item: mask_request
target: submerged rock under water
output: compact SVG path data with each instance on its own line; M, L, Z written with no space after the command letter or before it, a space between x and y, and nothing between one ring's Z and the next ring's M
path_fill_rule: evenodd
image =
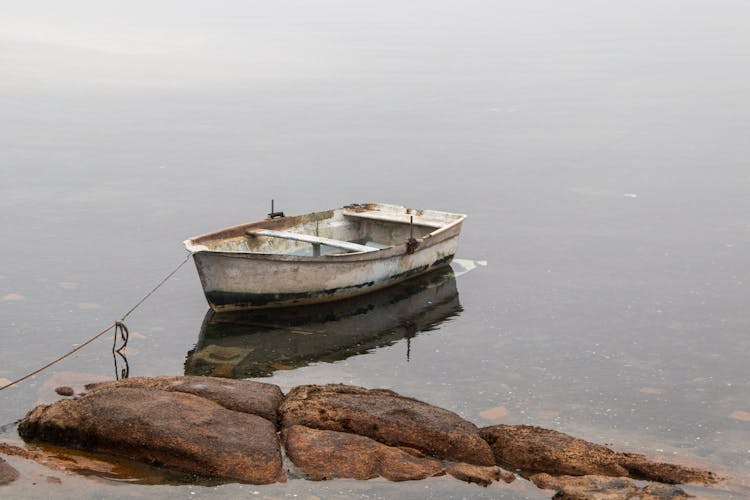
M530 479L538 488L556 490L557 492L554 498L569 500L586 500L594 498L605 498L609 500L626 499L653 500L666 500L686 498L691 497L677 486L657 483L650 484L642 488L627 478L596 475L572 476L555 476L545 473L531 475Z
M92 384L83 395L32 409L19 426L19 432L26 440L40 440L82 450L101 452L204 477L258 484L285 481L280 440L297 473L314 480L341 478L367 479L381 476L394 481L423 479L447 473L457 479L486 486L497 481L513 482L515 475L500 468L510 466L542 488L557 490L562 498L586 498L586 492L610 491L615 499L635 494L677 498L685 492L658 483L699 482L709 484L718 480L711 472L676 465L653 462L640 455L621 453L552 430L529 426L492 426L481 429L452 412L390 391L343 385L301 386L292 389L286 397L276 385L248 381L201 377L156 377ZM625 480L611 480L618 476L658 481L650 490Z
M491 445L496 461L504 466L531 472L546 472L552 474L577 476L596 475L641 479L671 484L693 483L712 483L716 481L715 475L707 471L666 463L652 461L639 454L616 452L604 446L588 442L551 429L525 425L496 425L481 429L481 435Z
M18 471L14 468L4 460L0 457L0 486L8 484L14 481L18 478Z

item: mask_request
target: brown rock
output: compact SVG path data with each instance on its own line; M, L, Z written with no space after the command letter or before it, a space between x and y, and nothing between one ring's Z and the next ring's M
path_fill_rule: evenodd
M651 461L641 455L626 453L619 453L603 446L585 441L554 430L524 425L497 425L480 429L482 437L490 444L498 464L511 468L532 472L546 472L552 474L579 476L585 475L626 476L674 484L689 482L716 483L717 477L709 472L682 466Z
M359 387L342 385L325 385L321 386L300 386L292 389L280 407L282 426L303 425L313 428L353 433L369 437L387 445L411 447L438 458L445 458L477 465L495 465L491 449L481 438L476 427L454 413L414 399L403 397L392 391L380 389L371 390Z
M258 484L265 484L284 480L281 464L281 455L275 425L259 416L229 410L212 401L190 394L140 388L110 386L99 388L77 399L60 401L48 406L38 406L27 415L18 426L19 434L26 439L34 438L82 449L100 451L195 474Z
M17 479L19 475L18 471L9 464L4 460L0 457L0 486L9 484Z
M165 376L163 377L140 377L108 382L92 384L85 386L90 391L98 390L103 388L120 387L141 388L192 394L212 401L230 410L258 415L274 423L278 423L278 407L283 399L283 394L278 386L270 384L246 380L232 380L214 377L186 376Z
M63 396L73 396L74 394L74 389L68 386L61 386L56 388L55 387L55 391L58 395Z
M652 461L641 455L636 454L622 453L621 463L628 471L630 477L637 479L643 479L671 484L696 483L712 484L718 481L720 478L711 472L699 469L673 464Z
M479 484L485 487L496 481L502 480L507 483L512 483L515 479L515 475L509 472L503 471L500 467L494 466L480 466L463 463L455 463L446 468L447 473L455 478L466 482Z
M443 467L438 461L427 458L419 458L401 449L385 445L366 437L343 432L313 429L298 424L283 429L282 438L287 455L294 464L314 480L322 480L338 478L350 478L364 480L380 476L393 481L416 480L443 474Z
M545 473L531 475L530 479L538 488L556 490L555 499L574 500L588 500L594 498L600 498L610 500L627 500L637 498L641 500L661 500L685 498L690 497L681 489L674 486L654 484L641 488L631 481L625 478L616 478L595 475L575 476L558 476L554 477Z
M546 472L551 474L628 476L627 470L619 464L619 459L616 453L609 449L553 430L524 425L496 425L480 429L481 435L490 445L499 465L531 472Z

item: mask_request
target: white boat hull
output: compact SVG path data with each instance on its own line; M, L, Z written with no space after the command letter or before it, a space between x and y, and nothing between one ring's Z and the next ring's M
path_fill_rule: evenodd
M303 305L342 299L374 291L449 264L457 251L461 220L418 238L416 247L411 254L406 242L375 251L331 254L314 256L209 250L193 243L193 255L206 298L213 310L222 311Z

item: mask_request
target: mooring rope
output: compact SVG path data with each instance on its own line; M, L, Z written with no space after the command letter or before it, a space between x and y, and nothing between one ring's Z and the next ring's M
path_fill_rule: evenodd
M129 374L129 366L126 355L122 352L126 347L129 340L129 331L125 323L121 321L115 322L115 332L113 340L112 352L115 368L115 378L118 380L128 378ZM118 356L119 356L124 366L119 372L118 370ZM118 333L122 343L119 347L117 347Z
M158 284L149 292L137 303L129 310L124 314L120 320L123 323L127 317L144 302L157 290L173 276L184 264L188 262L192 255L191 253L188 253L184 260Z
M55 359L30 373L1 387L0 390L3 390L27 379L37 374L62 360L76 352L103 335L115 327L115 323L112 323L92 337L73 349Z
M119 321L112 322L103 329L93 336L73 349L63 354L39 368L1 387L0 391L17 384L39 373L73 354L111 330L115 328L115 337L112 349L114 353L120 354L127 344L129 333L124 321L132 313L156 291L170 279L190 258L192 254L188 253L185 259L171 272L129 310L125 313ZM116 346L118 333L120 333L122 344L118 349Z

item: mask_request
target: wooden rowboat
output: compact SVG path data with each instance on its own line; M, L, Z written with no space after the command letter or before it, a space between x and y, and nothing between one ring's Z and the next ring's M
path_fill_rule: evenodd
M400 206L381 204L355 204L336 209L297 216L287 216L272 212L267 219L228 228L185 240L185 247L192 253L207 301L213 310L218 311L282 307L327 302L359 295L383 288L449 264L456 252L461 228L465 215L431 210L416 210Z

